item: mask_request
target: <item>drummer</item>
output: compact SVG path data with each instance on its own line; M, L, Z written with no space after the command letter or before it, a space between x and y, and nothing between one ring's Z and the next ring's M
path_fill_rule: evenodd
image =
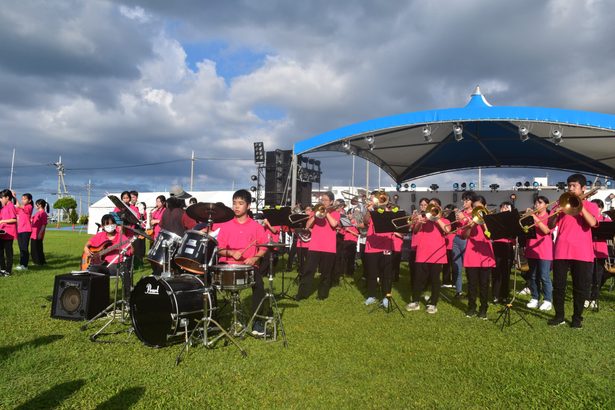
M221 228L217 237L219 264L240 264L254 266L254 280L252 298L252 312L254 312L265 294L263 279L267 265L259 261L265 254L268 248L258 248L256 244L268 242L268 238L264 228L247 214L252 201L252 197L249 191L242 189L233 194L233 207L234 218L227 222L216 224L216 228ZM260 336L264 334L264 323L260 321L254 321L252 334Z

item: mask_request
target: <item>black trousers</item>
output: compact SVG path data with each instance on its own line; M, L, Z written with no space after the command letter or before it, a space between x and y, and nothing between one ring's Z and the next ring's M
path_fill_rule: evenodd
M400 272L401 259L402 257L402 253L400 250L399 252L393 251L392 253L391 270L391 274L392 280L396 282L399 280Z
M43 240L31 239L31 252L32 262L37 265L42 265L46 264L46 261L44 253L43 244Z
M389 253L388 254L380 253L365 253L366 269L368 273L367 280L367 289L369 297L377 297L377 279L380 278L380 283L383 295L383 297L391 293L392 280L391 269L392 255Z
M304 271L301 273L299 287L297 295L297 300L308 298L312 290L312 284L314 279L314 275L318 269L321 273L321 278L318 290L318 298L325 299L328 297L331 284L331 277L335 261L335 253L312 251L308 251L306 263Z
M260 302L265 295L264 284L263 278L268 276L269 268L269 255L270 249L265 254L260 260L260 266L255 266L254 273L254 283L252 286L252 296L251 301L252 309L251 308L252 315L256 310ZM268 315L270 312L271 306L262 306L259 313Z
M575 260L553 260L553 304L555 311L555 319L559 319L564 320L565 314L565 299L568 271L571 271L572 281L573 303L573 312L572 321L581 321L584 308L584 303L589 297L589 293L593 267L593 262L587 262Z
M454 283L453 280L453 266L452 268L453 260L453 256L452 249L447 249L447 263L443 264L442 269L442 284L452 285Z
M600 289L602 285L603 281L603 277L605 274L605 258L596 258L594 262L592 278L591 284L591 288L589 300L598 300L600 295Z
M332 285L338 285L341 277L343 275L344 267L344 261L343 246L344 242L343 239L343 235L337 234L336 237L336 253L334 265L331 282L332 282Z
M344 272L345 276L354 276L355 270L355 264L357 241L347 241L349 240L343 242L343 250Z
M468 309L474 311L476 310L476 299L478 294L480 300L480 312L486 312L488 307L488 297L489 279L491 272L491 268L465 267L468 281Z
M493 242L493 247L496 265L496 266L492 271L492 295L494 299L497 298L501 300L505 300L509 298L510 284L510 276L512 267L513 253L513 247L512 243Z
M414 289L415 276L416 272L416 248L411 248L409 255L409 268L410 286L410 290Z
M296 234L292 236L292 242L290 248L288 252L287 269L287 271L291 271L293 267L295 256L296 258L297 252L297 244L298 238Z
M13 239L0 239L0 269L4 270L10 273L12 272L13 260Z
M438 303L440 291L440 274L443 264L431 263L422 263L416 262L415 265L416 272L415 273L414 287L412 290L412 302L419 302L421 294L426 287L430 284L431 290L430 304L435 306Z
M363 278L367 279L367 273L365 257L365 247L366 247L365 243L363 243L359 245L359 250L362 267L363 272L362 274Z
M30 243L31 232L19 232L18 235L18 244L20 252L20 265L27 267L29 261L30 255L29 251Z

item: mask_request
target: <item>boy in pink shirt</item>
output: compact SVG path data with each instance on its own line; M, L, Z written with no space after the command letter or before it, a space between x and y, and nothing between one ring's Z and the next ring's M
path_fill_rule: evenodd
M0 210L0 230L2 230L6 233L0 235L0 275L8 276L12 272L13 258L13 242L17 235L17 219L16 210L13 202L13 196L11 190L5 189L0 192L0 202L2 206Z
M33 209L32 200L32 195L29 193L24 193L21 198L21 203L17 202L15 205L17 218L17 236L20 253L20 263L16 268L16 270L27 270L29 259L29 252L31 232L32 232L31 219ZM16 199L17 197L14 191L13 191L13 195Z
M582 328L584 301L588 299L594 258L594 253L591 228L597 226L599 213L597 205L583 199L581 212L577 215L568 215L563 212L558 212L559 207L556 205L551 212L551 216L548 226L552 229L557 226L558 230L554 248L553 277L553 303L555 310L555 317L547 322L552 326L557 326L565 323L565 297L568 271L571 271L573 290L573 311L571 328ZM586 177L581 174L573 174L567 178L568 190L571 194L579 196L584 193L586 185Z
M48 210L48 205L44 199L38 199L35 204L37 211L32 217L31 223L32 227L31 240L31 250L32 262L37 265L42 265L46 264L43 246L43 242L48 220L47 212Z

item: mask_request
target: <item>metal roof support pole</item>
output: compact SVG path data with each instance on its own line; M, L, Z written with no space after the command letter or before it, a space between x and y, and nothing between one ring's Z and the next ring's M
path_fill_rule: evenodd
M291 160L291 176L292 174L291 183L291 209L295 209L294 208L296 204L297 180L297 172L298 166L297 161L297 157L298 156L293 153Z

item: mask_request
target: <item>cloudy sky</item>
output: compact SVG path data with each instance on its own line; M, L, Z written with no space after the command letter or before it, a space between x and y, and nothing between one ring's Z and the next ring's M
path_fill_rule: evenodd
M66 170L66 185L77 196L91 178L95 195L124 189L163 190L176 183L189 185L191 151L196 152L195 191L249 187L253 166L253 141L263 141L267 150L292 148L294 142L354 122L412 111L463 106L477 83L493 105L532 105L615 113L615 24L615 3L597 0L439 1L270 1L66 0L42 1L7 1L0 11L0 186L9 185L12 148L16 149L13 188L52 199L57 187L57 174L52 164L61 154ZM324 184L349 184L351 171L349 158L336 153L322 153ZM486 170L484 182L505 184L529 176L524 170ZM418 183L439 183L441 187L461 178L472 179L475 173L435 176ZM364 184L365 161L357 159L357 184ZM373 167L371 185L376 185L377 171ZM381 185L392 181L382 173Z

